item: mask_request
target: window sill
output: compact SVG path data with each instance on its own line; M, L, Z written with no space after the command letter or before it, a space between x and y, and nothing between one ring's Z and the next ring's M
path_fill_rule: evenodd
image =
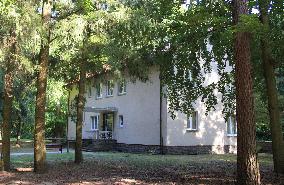
M100 130L97 129L93 129L95 130L90 129L92 130L86 130L86 132L95 132Z
M237 137L237 134L227 134L227 137Z
M197 129L189 129L189 128L185 130L188 132L197 132L199 130Z

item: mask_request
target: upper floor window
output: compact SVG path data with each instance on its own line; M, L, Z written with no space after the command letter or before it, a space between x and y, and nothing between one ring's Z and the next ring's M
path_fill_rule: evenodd
M114 89L114 85L113 80L109 80L108 82L107 80L107 87L106 91L107 89L106 94L108 96L113 96Z
M99 115L95 115L97 116L91 116L91 130L98 130L99 122Z
M96 86L96 98L102 98L102 84L100 83L99 82Z
M193 131L197 131L198 129L198 113L199 112L195 111L193 112L192 113L192 114L188 116L187 123L187 130Z
M126 94L126 80L124 79L120 81L119 80L118 87L118 93L119 95Z
M92 95L92 87L90 85L88 88L88 96L91 97Z
M227 135L230 136L237 136L237 125L236 118L235 116L231 116L227 118Z

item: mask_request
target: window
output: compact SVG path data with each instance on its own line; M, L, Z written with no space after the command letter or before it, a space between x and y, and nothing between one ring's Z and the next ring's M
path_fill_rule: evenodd
M100 83L96 85L96 98L99 99L97 98L102 98L102 84Z
M119 115L119 123L120 127L123 127L124 124L123 115Z
M198 112L196 111L194 112L189 116L188 115L187 124L187 130L192 131L196 131L198 126Z
M108 80L110 81L107 81L107 96L113 96L114 86L114 84L112 80Z
M92 86L88 87L88 96L91 97L92 95L92 87L90 87Z
M119 95L127 94L126 93L126 80L121 80L120 82L119 80L118 87L118 91Z
M102 3L101 6L101 10L108 11L108 4L106 3Z
M236 117L234 116L230 116L229 118L228 116L227 123L227 135L230 136L236 136L237 134L237 128Z
M99 115L95 115L97 116L91 116L91 130L98 130L99 120Z

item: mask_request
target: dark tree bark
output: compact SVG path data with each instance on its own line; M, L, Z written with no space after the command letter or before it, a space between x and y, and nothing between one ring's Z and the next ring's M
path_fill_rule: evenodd
M273 153L274 171L277 173L284 173L284 145L282 131L282 127L280 119L280 113L278 101L278 94L276 82L275 67L274 69L275 62L273 58L270 45L267 38L262 38L261 43L262 56L262 61L264 74L267 90L268 105L270 120L270 127L272 138L272 149ZM270 1L264 0L259 1L260 11L260 16L262 24L269 30L269 23L268 10Z
M39 58L39 65L40 65L38 74L37 79L37 90L36 101L35 122L34 145L34 170L38 173L42 173L46 171L45 159L46 159L45 134L45 115L46 95L46 91L48 71L49 46L50 38L50 30L51 14L52 0L43 0L42 22L44 31L44 35L42 36L40 53Z
M83 161L82 150L82 133L83 117L83 113L85 98L84 99L85 89L85 85L86 73L84 63L86 61L82 61L82 62L80 65L80 74L79 87L77 111L76 131L76 138L75 157L75 163L79 164L80 163Z
M10 147L11 119L12 106L13 96L13 83L14 73L13 75L16 58L16 33L14 29L13 28L10 32L10 37L8 41L8 45L10 48L10 53L7 61L5 73L4 78L4 91L3 110L3 114L2 135L2 148L3 166L5 171L9 171L10 169Z
M251 71L252 69L251 64L250 41L250 33L240 31L235 34L234 47L234 57L236 70L235 74L236 88L236 105L237 109L236 111L238 135L237 140L238 145L237 150L238 153L237 158L237 184L244 185L256 185L260 184L259 164L258 163L256 149L256 127L254 113L253 83L252 78ZM247 0L233 0L233 16L234 24L237 25L240 20L240 15L248 14Z

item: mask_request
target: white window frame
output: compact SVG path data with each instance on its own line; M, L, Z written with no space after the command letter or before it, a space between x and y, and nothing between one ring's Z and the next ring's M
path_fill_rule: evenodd
M123 115L119 115L119 119L117 120L119 120L119 124L120 128L123 128L124 126L124 119ZM122 119L121 120L121 118L122 118Z
M198 111L194 111L192 114L187 117L187 124L186 128L188 128L185 130L190 131L198 131L198 124L199 126L198 121ZM193 128L193 114L195 114L196 120L195 118L196 122L196 128Z
M113 80L108 80L106 86L106 96L108 97L112 97L114 93L114 84ZM111 90L109 89L112 89L112 93L110 95ZM112 87L109 86L112 84Z
M96 86L96 99L101 99L102 97L102 83L98 83ZM99 97L98 95L98 91L99 89ZM100 89L97 88L99 87Z
M100 130L99 129L100 116L98 115L94 115L96 116L91 116L91 130L94 131Z
M125 95L127 93L126 88L127 88L126 85L126 81L124 78L122 81L121 79L118 83L118 95ZM121 90L120 92L121 88L120 89L121 85L123 85L122 88L123 86L122 91Z
M227 134L227 136L233 137L237 136L237 125L236 118L235 116L231 116L229 117L228 118L226 122ZM235 130L234 132L233 125L232 119L233 119L235 119Z

